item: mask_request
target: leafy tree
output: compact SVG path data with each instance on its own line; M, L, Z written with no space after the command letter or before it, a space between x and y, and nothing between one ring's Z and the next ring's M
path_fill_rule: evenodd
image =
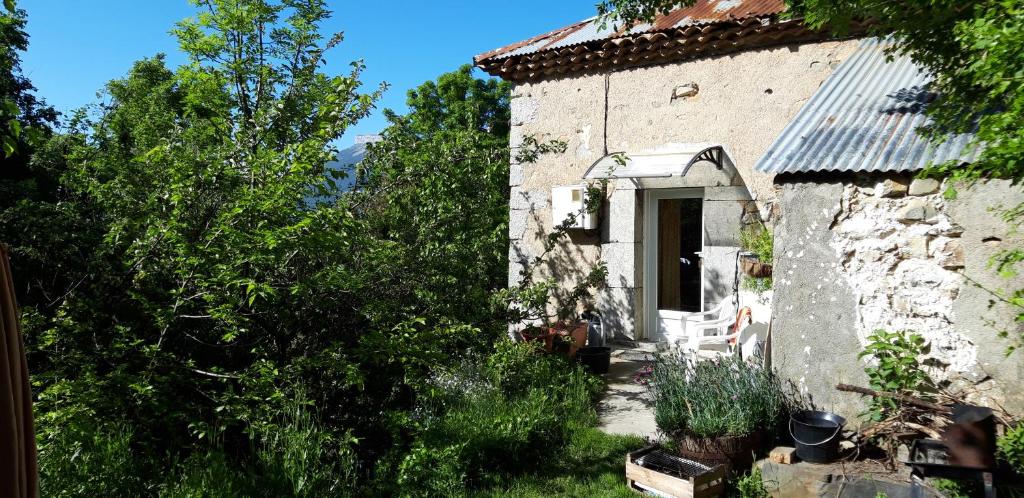
M475 79L468 65L408 92L408 114L402 117L388 110L389 127L383 132L384 141L371 146L363 162L360 188L352 201L375 239L388 242L393 252L392 270L382 285L390 287L389 298L378 303L382 314L427 317L432 320L455 321L493 328L498 318L486 304L491 293L507 284L508 210L508 144L510 88L508 82Z
M391 124L360 167L358 189L344 192L325 168L344 129L370 111L380 91L359 93L360 63L344 76L321 73L324 54L341 36L322 40L317 33L328 13L321 2L211 1L196 2L201 12L174 29L190 63L169 69L161 55L137 62L125 77L108 83L106 104L75 113L63 133L51 137L32 159L55 176L52 199L23 198L0 214L4 233L23 235L13 238L34 380L41 391L38 406L43 460L61 474L74 465L60 455L97 452L109 439L138 458L109 457L135 463L125 479L106 476L88 482L154 483L167 455L184 457L211 439L246 462L278 432L292 399L302 393L328 434L319 458L330 460L358 445L360 463L369 471L387 452L405 452L415 398L432 371L470 350L485 351L504 328L501 313L490 306L490 295L507 283L507 247L509 84L473 78L468 65L410 92L408 115L387 114Z
M4 160L3 178L24 178L27 174L26 163L31 147L45 137L56 123L58 113L33 94L35 89L29 80L21 74L20 63L20 53L28 48L28 37L25 31L26 15L24 11L15 9L13 2L5 2L7 11L0 11L0 147Z
M38 196L12 189L12 203L0 205L0 232L12 245L37 403L43 485L45 494L156 494L170 469L179 463L189 482L265 494L348 493L355 470L386 483L414 442L416 400L434 389L428 381L433 372L490 350L504 329L504 310L493 308L490 297L507 283L509 84L495 80L478 80L467 66L409 92L409 114L386 113L391 123L358 169L356 189L344 190L327 166L345 129L370 111L382 90L360 92L360 63L341 76L323 73L324 56L342 37L318 34L329 14L321 0L197 0L198 13L173 29L189 62L171 69L160 55L137 62L126 76L107 84L105 102L73 113L62 132L48 137L31 153L32 180L47 179ZM188 494L188 484L165 486L167 493ZM230 468L241 473L231 478L211 477Z
M322 1L292 2L214 0L196 2L202 11L173 30L191 62L171 70L160 56L137 62L128 75L107 85L108 103L72 119L68 133L52 138L33 159L59 173L58 202L26 198L0 216L6 232L25 231L13 244L16 257L37 263L18 266L27 335L39 397L41 452L66 428L106 420L126 420L137 429L133 446L150 455L176 453L216 434L230 448L247 446L247 437L275 424L278 409L306 378L317 377L316 403L359 389L360 373L348 351L366 320L358 311L360 287L375 280L360 273L358 225L350 211L328 203L307 204L310 194L337 199L342 195L325 176L324 166L336 152L333 144L352 123L369 113L380 91L359 93L360 63L347 74L331 75L321 72L324 56L342 37L320 38L319 27L329 14Z

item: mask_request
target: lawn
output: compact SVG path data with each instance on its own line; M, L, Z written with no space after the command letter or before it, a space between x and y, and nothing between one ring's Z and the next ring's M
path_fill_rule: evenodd
M583 497L636 497L635 493L626 486L624 474L624 459L627 452L640 448L645 444L644 438L636 436L608 435L593 427L576 431L568 445L557 454L543 470L526 475L514 475L501 478L484 489L477 491L473 496L484 497Z

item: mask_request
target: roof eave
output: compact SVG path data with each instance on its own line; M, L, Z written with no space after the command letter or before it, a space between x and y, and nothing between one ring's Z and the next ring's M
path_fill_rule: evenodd
M781 19L775 15L746 18L740 21L716 22L622 36L515 56L491 57L478 56L473 59L476 66L491 75L515 82L528 82L580 73L601 72L639 66L662 64L780 45L834 39L826 32L813 30L798 19Z

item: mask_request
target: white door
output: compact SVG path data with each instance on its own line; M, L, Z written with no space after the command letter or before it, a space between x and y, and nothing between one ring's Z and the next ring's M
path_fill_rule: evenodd
M703 311L703 288L704 272L700 257L704 247L703 231L703 188L681 188L677 189L650 189L645 192L644 275L645 336L649 340L662 340L666 333L681 332L683 324L680 312Z

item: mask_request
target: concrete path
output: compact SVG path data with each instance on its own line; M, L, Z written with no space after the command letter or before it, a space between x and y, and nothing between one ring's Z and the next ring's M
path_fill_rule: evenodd
M633 381L635 373L650 362L643 359L654 351L656 346L652 343L638 343L636 347L628 347L613 345L612 357L609 372L605 377L607 383L605 392L598 406L600 422L599 426L602 431L612 434L636 434L652 439L657 439L657 429L654 419L653 408L646 391L646 387Z

